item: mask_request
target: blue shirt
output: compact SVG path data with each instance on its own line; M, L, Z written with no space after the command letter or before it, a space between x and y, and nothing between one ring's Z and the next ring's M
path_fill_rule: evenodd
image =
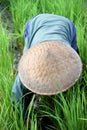
M69 19L62 16L55 15L51 14L42 14L38 15L34 17L30 20L29 20L27 24L24 32L25 44L24 50L26 50L35 45L36 44L46 41L50 40L54 40L62 42L66 44L68 44L74 48L76 49L77 48L76 41L76 30L74 24Z

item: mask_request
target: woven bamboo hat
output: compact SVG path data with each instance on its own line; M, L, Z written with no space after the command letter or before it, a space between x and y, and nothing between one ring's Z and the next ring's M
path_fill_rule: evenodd
M70 47L62 43L60 43L56 41L47 41L49 42L44 42L40 44L38 44L32 47L27 51L24 53L20 60L18 68L20 78L25 87L32 91L33 92L42 95L53 95L59 93L68 89L77 81L81 73L82 69L82 63L80 58L78 54Z

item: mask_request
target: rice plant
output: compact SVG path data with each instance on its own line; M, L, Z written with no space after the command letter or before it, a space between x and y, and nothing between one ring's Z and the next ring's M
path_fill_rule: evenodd
M80 86L79 85L81 84L77 83L74 87L67 92L59 94L59 95L53 97L49 97L51 101L48 105L48 101L47 101L43 99L42 107L43 109L41 111L45 116L50 117L53 123L54 129L55 130L59 129L64 130L72 130L76 129L81 130L86 130L87 128L87 123L85 119L86 119L87 115L86 108L87 110L86 95L86 94L83 88L81 89L83 90L80 90ZM51 105L51 102L55 103ZM84 120L82 120L83 118Z
M87 38L86 34L87 30L87 10L84 3L87 1L81 0L78 3L78 0L60 0L27 0L7 0L6 3L2 1L9 6L9 10L12 16L12 18L13 26L11 27L12 31L12 34L8 33L6 24L5 27L1 19L0 20L0 130L29 130L27 129L34 130L38 130L38 126L41 122L43 116L48 122L48 118L51 122L50 125L47 121L46 123L47 127L48 130L80 130L86 130L87 128L87 101L86 103L87 97L87 88L86 90L87 84L87 43L86 45ZM22 109L20 113L20 119L17 111L17 107L14 112L13 110L10 97L11 95L11 91L14 80L16 75L13 72L13 54L9 52L8 47L9 44L12 37L12 36L19 42L23 45L24 43L23 36L25 25L28 19L32 19L30 18L40 13L49 13L66 16L74 22L76 26L77 32L77 43L80 51L80 55L83 63L82 79L79 79L77 83L70 89L68 91L51 97L47 96L41 96L41 102L39 110L36 112L33 107L35 98L34 95L29 106L28 111L28 119L24 123L22 116Z

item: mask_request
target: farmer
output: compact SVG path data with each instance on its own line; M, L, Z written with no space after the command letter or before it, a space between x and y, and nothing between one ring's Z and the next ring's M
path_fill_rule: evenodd
M78 54L78 49L76 41L76 30L74 24L69 19L62 16L59 16L51 14L39 14L27 22L24 33L25 47L24 45L23 55L20 60L18 68L18 74L16 78L12 89L11 98L13 105L15 106L14 102L17 101L20 105L24 104L24 112L23 110L24 115L23 115L25 118L27 108L31 100L33 94L35 93L39 95L54 95L67 90L77 81L81 73L82 65L80 58Z

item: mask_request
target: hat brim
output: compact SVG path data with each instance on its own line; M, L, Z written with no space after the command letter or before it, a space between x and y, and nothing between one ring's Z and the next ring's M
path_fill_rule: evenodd
M78 79L81 73L82 69L82 64L81 60L79 56L75 51L74 49L69 46L68 46L63 43L62 43L55 41L47 41L49 42L44 42L40 44L38 44L32 47L25 52L21 58L19 64L18 68L19 76L24 86L33 92L42 95L52 95L57 94L68 89L73 85L75 84L75 83Z

